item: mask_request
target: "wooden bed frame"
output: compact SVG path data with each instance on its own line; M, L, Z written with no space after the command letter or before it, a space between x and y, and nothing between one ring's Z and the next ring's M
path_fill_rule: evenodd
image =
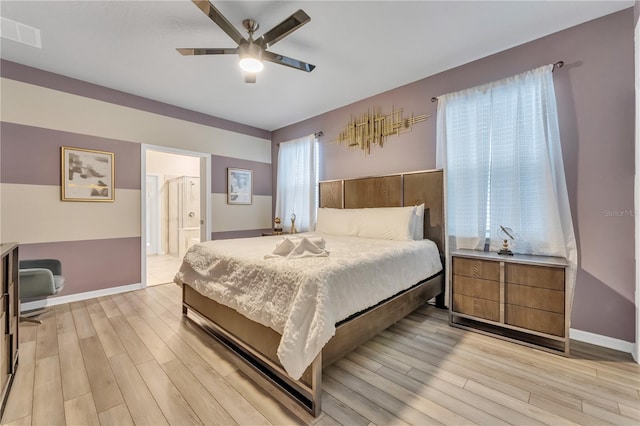
M272 395L279 400L293 398L315 417L321 413L321 390L322 368L327 367L434 297L437 306L444 307L444 295L445 275L443 271L384 301L337 324L335 334L308 368L299 380L292 379L280 364L276 354L281 335L270 328L250 320L232 309L203 296L188 285L183 285L183 315L188 316L190 310L205 322L204 330L247 362L238 365L257 371L280 389L282 393ZM375 177L320 182L320 207L340 208L395 207L425 204L424 227L424 237L434 240L442 256L444 250L444 216L443 177L441 169Z

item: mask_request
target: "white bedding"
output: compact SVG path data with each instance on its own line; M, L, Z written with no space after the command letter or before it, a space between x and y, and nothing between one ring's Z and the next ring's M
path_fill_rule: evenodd
M175 278L175 282L188 284L201 294L234 309L248 318L273 329L283 335L276 355L291 378L298 379L335 332L336 323L389 297L439 272L442 266L436 245L431 240L399 241L319 234L303 234L309 236L324 238L329 256L292 259L284 258L263 259L265 255L271 253L284 236L209 241L192 246L185 256L181 267Z

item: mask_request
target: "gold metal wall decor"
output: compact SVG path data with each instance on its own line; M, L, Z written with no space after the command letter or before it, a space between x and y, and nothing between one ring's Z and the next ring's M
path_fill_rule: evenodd
M370 154L372 145L383 146L389 136L403 133L411 131L413 124L424 121L432 115L424 115L414 116L413 114L408 118L403 118L403 110L392 108L392 113L383 116L380 112L375 112L375 107L373 113L368 111L360 117L352 118L339 135L337 141L340 145L343 143L351 149L362 149L365 155Z

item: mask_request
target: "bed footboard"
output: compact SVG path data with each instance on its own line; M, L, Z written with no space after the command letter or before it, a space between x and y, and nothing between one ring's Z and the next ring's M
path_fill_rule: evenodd
M322 352L318 354L312 363L307 369L299 381L290 377L279 363L275 354L279 340L280 335L271 329L254 322L239 314L235 310L231 309L203 296L187 285L183 285L183 315L189 317L188 312L190 310L206 323L206 327L202 327L205 331L231 351L246 362L237 363L238 368L246 372L250 370L258 373L277 387L283 393L271 395L285 405L292 399L301 405L304 409L315 417L319 416L321 412L322 370ZM224 325L235 324L230 327L235 333L220 325L215 319L221 320ZM240 338L236 333L244 337Z
M336 325L336 333L314 360L299 380L292 379L278 361L276 353L281 335L271 329L248 319L234 310L218 303L202 295L188 285L183 285L183 315L188 316L190 310L207 324L203 329L244 361L236 364L243 371L251 370L258 373L280 389L281 394L273 393L274 397L285 404L293 399L312 415L317 417L321 412L322 368L327 367L434 297L444 293L444 274L440 272L434 276L387 300Z

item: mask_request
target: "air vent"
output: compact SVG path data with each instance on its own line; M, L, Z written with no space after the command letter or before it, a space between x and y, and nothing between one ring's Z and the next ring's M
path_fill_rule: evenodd
M4 17L0 17L0 36L4 38L18 42L32 47L41 48L41 41L40 30L36 28L20 23Z

